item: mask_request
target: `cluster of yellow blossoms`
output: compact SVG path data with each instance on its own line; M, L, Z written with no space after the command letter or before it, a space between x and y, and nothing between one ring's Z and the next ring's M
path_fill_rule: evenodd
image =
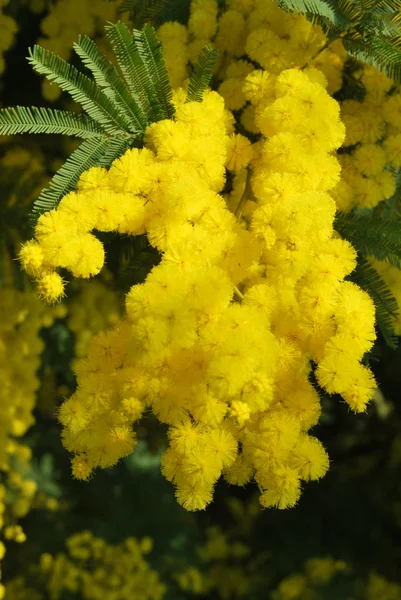
M307 560L302 572L294 573L283 579L271 595L272 600L316 600L325 600L333 589L333 581L336 577L347 576L342 588L337 588L342 597L353 598L363 600L399 600L401 593L401 586L397 583L392 582L374 572L370 573L367 579L356 578L355 574L350 578L352 570L343 560L336 560L330 557L323 558L317 557ZM349 590L349 596L345 590Z
M25 536L17 521L27 514L36 500L36 483L28 477L31 452L29 448L14 440L24 435L34 422L32 411L35 405L36 393L40 384L37 373L44 344L39 335L40 328L50 326L56 317L64 315L64 307L60 305L51 309L41 302L33 292L23 292L10 287L0 288L0 314L5 316L0 321L0 471L3 480L0 486L0 529L5 541L12 540L19 542L25 541ZM5 553L5 545L0 541L0 561ZM0 598L5 589L0 587Z
M39 336L39 328L44 327L49 327L56 317L65 315L65 307L61 305L51 308L42 303L33 292L24 292L11 288L1 288L0 293L0 313L8 316L0 321L0 398L1 416L0 423L1 427L0 462L2 466L7 463L7 444L8 436L22 436L34 422L32 413L35 403L35 396L40 383L36 372L40 364L40 355L44 347L44 343ZM13 399L11 404L9 398Z
M303 15L284 13L274 1L262 3L255 0L232 0L226 3L226 9L219 15L217 0L192 0L191 5L191 17L187 27L177 23L165 23L158 30L173 87L183 84L188 74L188 63L195 63L201 49L206 43L216 47L221 54L216 70L216 80L223 80L218 89L228 108L240 112L238 119L250 133L257 133L261 130L255 123L255 107L244 94L243 79L254 67L242 58L246 55L272 75L276 75L284 69L305 67L305 72L315 76L321 84L326 79L327 92L332 95L342 87L342 70L347 54L339 40L325 46L326 39L321 30L307 21ZM395 170L401 166L401 94L392 81L373 67L365 65L353 75L365 91L363 101L346 100L341 103L341 117L346 126L345 149L338 156L344 172L332 193L339 209L347 211L355 207L372 208L395 193Z
M47 553L41 555L40 564L31 568L29 572L9 582L6 587L6 600L41 600L48 598L55 600L65 597L65 593L79 594L79 597L85 600L99 600L105 598L109 600L161 600L166 589L159 579L158 573L152 570L145 557L152 549L152 542L150 538L137 539L128 538L118 545L109 545L103 539L94 537L90 531L83 531L68 538L66 544L68 551L54 556Z
M190 18L187 26L173 22L164 23L158 30L158 35L161 41L172 87L182 86L188 74L189 63L195 64L202 48L207 44L217 48L221 54L216 69L216 78L223 81L218 92L224 97L227 107L234 110L244 110L240 118L249 131L254 117L252 104L247 103L242 88L243 77L254 67L242 58L247 55L271 73L276 75L285 69L305 66L316 68L323 72L327 80L328 92L332 94L340 89L342 84L342 68L347 55L341 43L335 42L325 47L326 39L320 28L312 25L303 15L287 13L280 9L276 1L261 2L257 0L228 0L222 11L217 0L192 0L190 8Z
M252 562L262 564L265 557L257 557L251 556L251 548L242 542L230 536L219 527L211 527L206 530L206 542L196 550L201 563L200 568L191 565L185 569L174 573L174 578L180 589L187 593L204 596L216 592L220 598L247 598L255 586L256 582L267 582L263 575L257 576L252 568Z
M67 319L67 328L75 334L74 354L77 359L87 356L90 343L93 336L115 325L121 316L123 306L120 298L120 294L113 289L111 276L105 269L102 273L103 278L98 278L90 282L80 281L73 282L71 286L72 290L67 301L68 312Z
M300 496L301 482L324 476L330 462L319 441L307 433L320 417L319 395L309 380L312 360L317 363L317 380L328 393L340 393L353 410L362 412L376 387L370 370L358 362L374 341L374 308L371 299L355 285L342 280L355 267L355 251L348 243L333 236L334 202L327 192L339 179L339 165L332 154L344 139L344 128L339 119L339 106L312 76L292 68L277 75L255 69L243 80L244 95L253 105L257 124L263 137L254 147L240 134L227 135L225 123L231 121L220 95L208 91L202 103L185 103L182 89L175 94L176 119L152 124L146 132L144 149L132 149L113 163L109 171L93 168L81 176L77 190L64 197L57 208L39 217L35 239L25 245L20 256L27 271L38 278L39 293L51 300L63 293L63 283L55 268L68 268L76 278L98 274L104 263L104 247L91 230L147 235L150 243L161 252L162 262L150 272L144 284L133 286L126 299L126 317L112 330L93 339L87 358L77 365L78 390L60 409L64 445L74 454L73 475L86 479L95 467L109 467L134 450L135 436L131 426L149 406L161 421L168 424L169 447L162 458L162 473L176 485L178 502L190 510L203 509L212 499L214 485L222 474L229 483L242 485L254 477L260 487L262 506L292 507ZM246 186L233 213L219 194L225 181L225 166L246 178Z
M366 65L355 74L355 78L363 88L364 95L362 101L352 99L343 101L341 105L341 117L346 127L345 149L338 157L342 166L342 179L333 191L333 195L340 210L348 211L355 207L364 208L373 208L383 201L392 197L396 188L396 172L401 166L401 93L392 80L372 67Z
M305 564L303 573L293 573L281 581L277 588L273 591L271 596L272 600L307 600L310 598L314 598L323 600L324 596L320 596L320 591L324 592L328 585L338 573L342 573L347 570L347 566L345 562L341 560L335 560L330 557L322 558L318 557L309 559Z

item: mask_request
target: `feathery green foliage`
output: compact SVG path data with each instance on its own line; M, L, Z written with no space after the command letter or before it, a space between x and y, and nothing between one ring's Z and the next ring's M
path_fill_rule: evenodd
M86 140L73 152L54 176L48 188L44 189L34 204L33 213L34 217L55 207L58 202L63 196L74 188L81 174L86 170L91 167L99 165L108 145L108 141L101 138L93 138L95 139Z
M103 126L106 132L112 135L121 130L130 130L130 122L107 96L102 89L98 86L96 82L77 70L77 69L50 51L35 45L29 52L28 61L39 74L45 75L48 80L59 85L62 90L68 92L77 103L81 105L91 118ZM131 132L136 133L135 129Z
M349 279L358 285L370 295L375 305L377 326L384 339L386 344L391 348L396 348L398 344L398 339L394 332L391 317L398 316L399 309L397 301L380 275L369 263L365 258L360 257L356 268L351 275Z
M390 77L401 82L401 29L400 6L398 0L279 0L279 5L288 10L300 12L313 22L320 25L328 36L329 42L337 38L342 38L345 49L354 57L372 65L383 71Z
M207 44L202 50L195 67L190 77L186 101L189 102L194 101L201 102L202 100L203 94L210 82L214 66L215 66L218 55L218 50L212 48Z
M22 107L18 106L4 109L0 112L0 127L2 135L13 135L25 133L37 134L46 133L61 134L85 139L102 136L103 132L102 128L92 119L86 115L41 107L37 108Z
M120 12L129 12L130 18L132 19L136 26L142 26L147 22L155 23L155 20L162 14L166 7L170 2L170 0L123 0L119 8Z
M86 36L79 36L78 42L74 44L74 49L84 63L93 73L97 85L104 88L111 101L116 104L121 112L130 121L130 126L136 131L141 131L146 127L147 123L143 116L143 112L140 107L132 96L115 68L101 52L93 41Z
M164 59L160 42L153 27L144 26L143 30L134 30L133 34L137 49L150 78L154 83L157 96L162 110L161 114L161 118L172 118L175 111L172 101L172 90L169 80L167 68Z
M311 20L321 19L326 20L327 26L331 23L340 25L345 22L341 19L342 15L331 7L325 0L279 0L279 4L284 8L305 14Z
M92 166L108 166L129 148L140 143L145 130L152 122L173 117L172 92L160 44L153 27L146 27L141 31L131 31L122 23L106 25L106 33L112 45L122 75L88 36L79 36L74 48L84 65L91 71L92 77L86 75L53 53L38 46L30 50L28 60L35 70L70 94L75 101L80 104L87 115L44 108L15 107L0 109L0 135L13 135L23 133L63 134L82 138L84 142L70 156L53 178L48 188L43 190L34 204L32 214L34 221L40 213L54 208L62 197L74 188L81 174Z
M162 109L159 102L156 90L156 83L150 76L148 71L139 53L138 48L128 27L121 23L107 25L105 28L106 33L110 41L121 71L123 74L129 90L132 96L140 106L148 121L149 122L157 120L162 117Z
M190 0L123 0L119 8L120 12L128 12L130 17L136 28L142 28L144 24L148 23L157 26L168 21L178 21L185 24L188 20L189 16Z
M336 217L335 227L342 237L350 241L350 242L361 256L367 257L372 256L379 260L385 261L385 260L397 268L401 268L401 228L398 220L393 220L382 218L376 215L353 212L348 214L340 213Z
M401 228L398 220L386 219L374 214L359 213L355 211L347 214L339 213L336 218L335 227L342 237L348 240L358 252L358 265L349 278L356 283L370 295L375 303L377 323L385 341L390 347L394 348L397 342L392 326L391 317L398 314L398 306L396 300L380 275L368 261L369 256L379 260L388 262L397 268L401 268Z

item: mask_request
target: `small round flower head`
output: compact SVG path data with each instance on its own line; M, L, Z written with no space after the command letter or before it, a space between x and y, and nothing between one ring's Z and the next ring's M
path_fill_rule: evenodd
M297 469L300 477L306 481L319 479L325 475L329 467L329 459L327 454L320 441L312 436L304 435L300 439L293 451L292 465Z
M40 245L35 240L31 240L22 245L20 252L19 257L22 267L26 272L29 275L33 277L37 277L40 273L43 267L44 257L43 251Z
M81 454L82 455L76 455L72 460L71 464L73 477L77 479L86 481L88 480L92 470L88 463L88 459L85 455Z
M247 138L240 134L235 134L228 137L227 148L227 158L226 165L227 169L237 172L246 167L247 167L252 159L253 151L251 144Z
M218 90L219 94L224 98L226 107L232 110L238 110L242 108L246 103L246 99L242 90L242 83L241 79L234 78L230 78L223 81Z
M277 469L272 476L268 488L261 496L260 501L263 507L275 507L281 509L292 508L297 502L301 493L301 488L300 479L296 469L290 467L282 466Z
M103 244L94 236L88 233L81 236L77 239L76 260L73 264L68 267L72 274L76 277L88 278L99 273L103 267L105 255Z
M64 282L60 275L54 271L44 275L37 280L37 290L40 297L50 303L56 302L61 299L64 295Z
M353 154L357 168L366 176L371 176L378 175L384 168L386 161L386 155L384 150L379 146L375 144L362 144L357 148Z
M108 172L105 168L97 167L92 167L83 173L80 177L78 183L78 189L81 190L90 191L102 188L106 188L108 185Z

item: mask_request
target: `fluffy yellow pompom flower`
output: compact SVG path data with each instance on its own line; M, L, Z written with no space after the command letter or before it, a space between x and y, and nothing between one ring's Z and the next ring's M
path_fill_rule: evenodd
M298 471L301 478L306 481L319 479L325 475L329 467L329 458L320 441L314 437L308 436L302 436L292 452L293 453L292 464Z
M239 134L234 134L228 139L227 146L227 156L226 167L232 171L239 171L248 166L252 159L253 151L252 146L248 139Z
M43 267L44 259L44 254L42 248L35 240L31 240L22 245L20 252L19 257L22 267L30 276L35 277L39 275Z
M293 507L299 499L301 491L300 480L296 470L289 467L280 467L272 474L267 490L262 493L260 500L263 507L276 507L282 509Z
M45 300L50 303L55 302L61 299L64 295L64 282L60 275L55 272L45 274L37 280L37 288L39 296Z
M75 478L81 480L87 481L89 478L92 470L89 466L86 457L83 455L78 455L73 458L72 463L72 473Z
M105 254L103 244L94 236L88 233L77 238L76 243L76 257L73 263L68 266L74 276L77 277L88 278L99 273L103 266Z

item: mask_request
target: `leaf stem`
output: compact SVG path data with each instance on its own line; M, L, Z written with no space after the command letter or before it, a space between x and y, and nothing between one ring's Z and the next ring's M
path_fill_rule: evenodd
M239 299L243 300L244 298L244 296L240 291L237 286L234 286L234 293Z
M251 192L251 186L250 181L251 177L251 173L250 169L247 169L247 175L245 187L243 193L239 202L234 212L234 214L238 219L241 215L241 212L242 208Z

